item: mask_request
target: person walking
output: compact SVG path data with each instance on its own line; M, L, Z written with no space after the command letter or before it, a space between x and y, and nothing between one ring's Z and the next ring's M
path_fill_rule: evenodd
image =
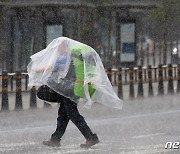
M57 102L61 104L58 111L57 126L55 132L51 136L50 140L44 141L43 140L43 144L48 146L57 147L61 146L60 142L70 120L72 121L82 134L86 140L85 143L80 145L80 147L87 148L99 143L99 139L97 134L93 133L82 115L78 112L77 104L80 98L85 100L85 107L90 108L93 102L97 102L99 101L103 104L115 107L116 108L122 108L122 103L121 101L114 92L105 72L101 61L97 53L89 46L74 40L65 37L61 37L54 40L49 44L47 48L31 56L31 60L32 60L28 66L29 82L29 86L39 86L39 89L37 91L37 95L40 99L51 102Z

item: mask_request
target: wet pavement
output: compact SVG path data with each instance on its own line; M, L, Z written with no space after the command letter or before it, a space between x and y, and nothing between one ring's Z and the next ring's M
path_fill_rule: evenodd
M43 107L43 102L38 99L38 108L34 109L28 109L28 104L24 105L24 110L20 111L0 111L0 153L5 154L72 154L142 154L165 153L180 153L180 149L173 150L165 149L166 142L180 142L180 94L173 94L175 95L170 95L150 97L124 101L124 106L122 110L112 109L99 104L94 104L90 110L83 107L83 102L80 102L78 106L80 111L87 121L94 133L97 133L100 139L100 143L89 149L82 149L78 146L86 141L76 127L70 121L66 132L62 139L60 148L53 148L42 145L42 141L49 139L51 134L55 130L58 107L58 104L53 104L53 107L47 108ZM23 100L29 100L29 97L24 95ZM13 110L13 103L10 109Z

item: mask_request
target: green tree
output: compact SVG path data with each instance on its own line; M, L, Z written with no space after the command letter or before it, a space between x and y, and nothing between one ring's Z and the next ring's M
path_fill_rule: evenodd
M167 44L168 40L167 39L170 31L171 31L170 27L171 29L172 24L176 23L180 23L180 0L163 0L161 4L155 8L153 9L149 12L149 17L156 22L159 23L160 27L162 30L163 41L164 47L163 52L163 64L166 64L167 62Z
M84 8L83 17L81 18L85 18L84 22L82 22L81 35L80 35L83 42L90 45L91 46L99 53L101 57L105 67L111 67L111 60L110 60L112 55L111 52L111 40L112 24L112 11L111 7L113 3L113 0L85 0L81 1L88 7L85 9ZM103 55L101 55L102 51L101 49L103 49ZM107 30L102 30L102 27ZM102 36L105 35L106 35L106 37Z
M0 0L0 25L1 29L0 30L0 35L2 32L2 26L3 22L2 24L3 20L3 12L2 12L5 1L6 0ZM4 62L3 61L3 57L2 48L2 40L1 42L2 36L0 39L0 62ZM1 63L0 66L1 67L1 65L4 65ZM0 68L0 69L1 69L1 68Z
M95 46L95 42L97 42L96 38L97 40L100 37L98 31L96 31L95 26L96 23L100 23L107 24L110 22L105 17L103 13L105 9L104 8L105 6L110 5L111 5L113 1L111 0L83 0L84 3L88 6L86 10L84 10L83 14L85 18L85 21L83 25L82 26L81 36L82 40L89 44L93 46Z

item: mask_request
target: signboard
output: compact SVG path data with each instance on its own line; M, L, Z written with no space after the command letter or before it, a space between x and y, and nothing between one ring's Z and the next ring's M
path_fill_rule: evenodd
M135 23L121 23L120 30L120 37L121 43L120 47L121 51L120 56L120 61L123 62L134 62L135 60Z
M63 36L63 25L47 25L46 28L46 45L47 45L51 44L49 43L52 42L53 39Z

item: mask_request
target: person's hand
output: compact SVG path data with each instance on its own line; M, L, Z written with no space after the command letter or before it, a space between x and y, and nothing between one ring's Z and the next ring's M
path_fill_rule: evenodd
M53 67L51 65L47 65L47 66L38 67L32 68L32 70L38 73L43 72L46 70L49 70Z

